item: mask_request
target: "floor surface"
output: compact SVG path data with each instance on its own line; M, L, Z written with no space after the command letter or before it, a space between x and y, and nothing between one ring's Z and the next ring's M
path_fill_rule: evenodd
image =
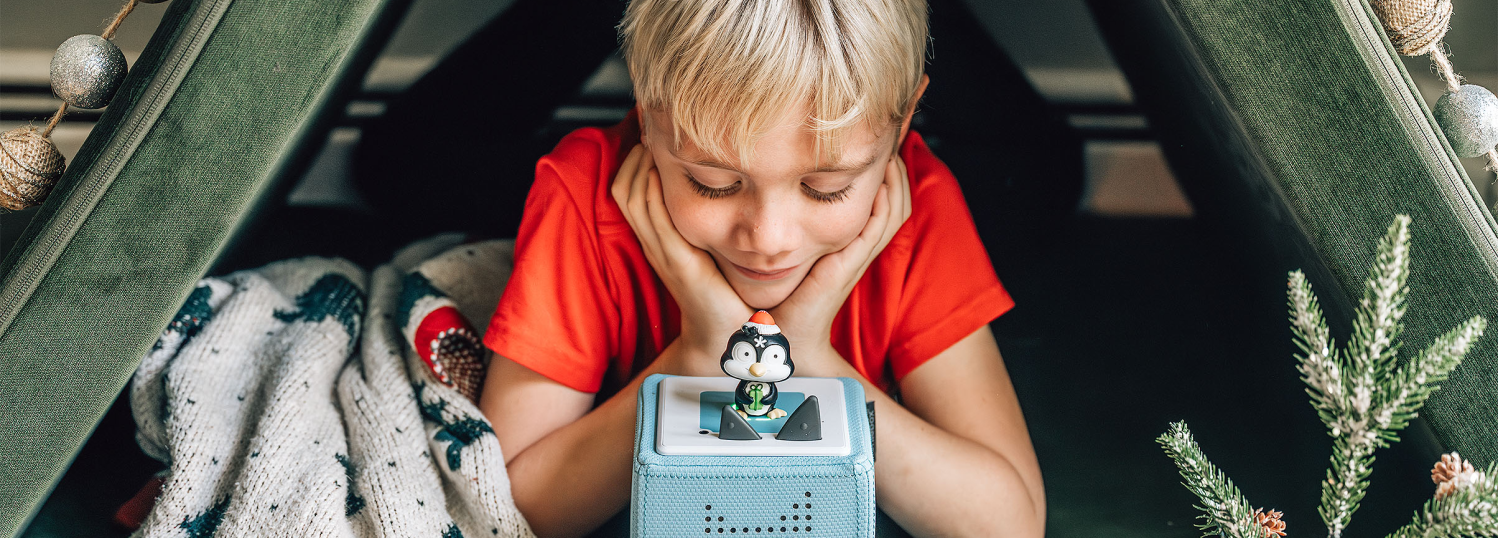
M1193 498L1180 484L1173 465L1153 440L1173 420L1188 420L1204 451L1234 479L1253 503L1285 511L1290 533L1321 532L1315 507L1330 445L1296 378L1284 303L1284 272L1266 270L1201 221L1188 219L1151 220L1076 217L1059 227L1041 245L1021 248L990 244L994 265L1019 306L993 323L1001 349L1022 403L1046 481L1050 536L1195 536ZM159 466L136 448L127 407L121 401L115 405L24 536L126 536L108 521L113 512ZM1381 536L1402 524L1432 491L1427 472L1435 452L1413 435L1416 439L1380 453L1371 488L1348 536ZM362 223L347 223L350 236Z

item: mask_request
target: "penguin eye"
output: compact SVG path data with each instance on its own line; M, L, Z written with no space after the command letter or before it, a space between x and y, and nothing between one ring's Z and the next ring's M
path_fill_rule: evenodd
M761 356L761 362L772 365L783 365L787 357L787 353L783 347L779 345L770 345L765 350Z
M755 358L755 354L753 346L748 342L737 342L732 349L732 356L733 360L749 362L754 362Z

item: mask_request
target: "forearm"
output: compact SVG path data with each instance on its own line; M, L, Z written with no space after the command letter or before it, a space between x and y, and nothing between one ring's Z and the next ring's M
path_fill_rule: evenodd
M1014 463L997 451L937 427L906 409L861 375L839 356L835 361L824 361L831 369L810 375L850 377L861 382L868 400L873 401L876 414L876 496L879 506L904 528L916 536L1042 536L1044 529L1044 499L1038 485L1028 485Z
M674 345L668 347L647 369L616 394L579 419L548 434L514 457L507 465L513 496L517 506L538 536L583 536L599 526L629 502L637 398L642 379L652 373L658 373L670 354L677 353Z
M910 412L860 376L877 413L876 497L881 508L914 536L1042 536L1044 528L1042 512L1016 467L1002 455L979 444L936 427Z

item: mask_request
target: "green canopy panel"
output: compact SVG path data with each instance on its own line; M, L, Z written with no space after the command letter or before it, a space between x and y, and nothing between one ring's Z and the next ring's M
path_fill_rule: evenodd
M409 0L326 0L306 3L274 0L175 0L123 85L51 195L0 267L0 410L0 455L0 534L14 534L25 525L193 287L272 192L300 173L406 8Z
M1364 0L1265 1L1261 0L1089 0L1090 8L1151 121L1169 161L1202 216L1224 223L1258 246L1281 272L1303 267L1322 299L1335 337L1345 343L1378 240L1397 213L1412 216L1412 264L1403 356L1421 351L1438 336L1475 314L1498 320L1498 229ZM1421 413L1440 443L1482 464L1498 460L1498 333L1490 330ZM1289 367L1290 357L1268 357L1266 367Z

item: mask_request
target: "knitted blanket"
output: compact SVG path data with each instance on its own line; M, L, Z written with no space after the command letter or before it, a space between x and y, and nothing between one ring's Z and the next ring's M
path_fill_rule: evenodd
M474 403L488 357L480 339L512 267L512 241L463 244L461 235L447 234L410 245L370 274L346 260L311 257L278 262L256 269L203 279L141 364L132 381L130 396L142 450L169 465L162 478L162 492L137 534L150 537L306 536L419 537L534 536L513 503L501 449L489 424Z

